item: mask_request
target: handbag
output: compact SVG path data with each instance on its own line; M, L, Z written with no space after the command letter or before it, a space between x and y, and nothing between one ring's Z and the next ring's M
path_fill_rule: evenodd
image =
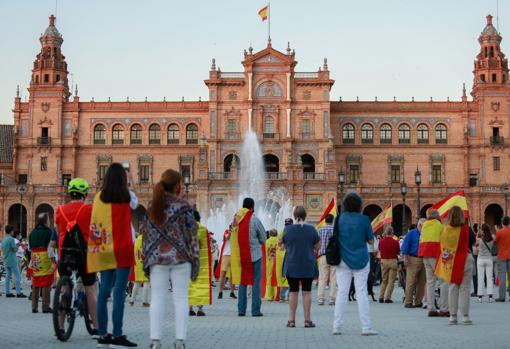
M337 232L339 215L335 218L334 229L334 234L330 237L326 249L326 261L328 265L335 266L339 265L341 261L340 244L339 239L339 235L335 234Z
M492 247L489 247L486 241L484 240L482 240L487 249L488 249L493 257L496 257L498 254L498 247L496 242L494 240Z

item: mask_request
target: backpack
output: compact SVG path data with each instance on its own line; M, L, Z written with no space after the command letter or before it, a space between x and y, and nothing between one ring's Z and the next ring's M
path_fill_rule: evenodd
M326 250L326 261L328 265L335 266L339 265L341 261L340 247L339 236L335 232L337 231L339 223L339 213L335 219L334 226L334 234L330 238L327 245Z
M78 211L74 220L70 221L64 213L60 206L59 208L60 212L66 223L66 232L61 246L59 246L60 250L60 257L59 264L61 264L72 270L77 270L85 267L86 255L86 243L84 239L80 228L76 220L79 216L85 204L83 204Z

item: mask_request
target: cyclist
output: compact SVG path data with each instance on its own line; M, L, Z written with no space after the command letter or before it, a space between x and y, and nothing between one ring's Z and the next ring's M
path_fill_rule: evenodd
M87 197L89 186L86 180L79 178L73 178L68 185L68 193L71 201L57 208L55 221L58 231L58 247L59 257L58 270L60 275L70 275L72 271L69 265L66 265L66 261L61 259L61 253L65 237L77 224L81 233L83 246L85 247L88 240L92 209L92 205L84 203ZM80 256L76 256L77 260L77 269L78 275L82 280L86 294L89 314L93 323L94 330L92 332L92 338L98 339L97 325L96 306L97 301L95 284L96 278L96 273L86 273L86 248ZM63 326L64 319L62 316L61 322ZM57 247L53 241L53 247Z

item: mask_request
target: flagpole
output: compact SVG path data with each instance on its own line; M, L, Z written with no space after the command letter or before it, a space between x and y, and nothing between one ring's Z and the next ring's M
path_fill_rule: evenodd
M270 1L268 4L268 43L271 43L270 28L271 28L270 25L271 21L270 6Z

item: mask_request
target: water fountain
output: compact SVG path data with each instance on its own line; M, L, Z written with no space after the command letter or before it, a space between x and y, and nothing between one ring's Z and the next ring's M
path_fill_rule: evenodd
M237 200L226 203L220 208L212 209L206 217L206 225L209 230L214 233L215 238L218 242L222 241L223 232L228 228L236 211L242 206L242 202L245 197L251 197L256 201L255 213L267 230L274 228L279 230L283 228L285 218L291 217L292 211L292 206L289 198L287 198L283 190L267 190L266 185L263 157L259 141L255 132L250 129L245 136L241 150L240 163L240 170L238 180L238 193Z

